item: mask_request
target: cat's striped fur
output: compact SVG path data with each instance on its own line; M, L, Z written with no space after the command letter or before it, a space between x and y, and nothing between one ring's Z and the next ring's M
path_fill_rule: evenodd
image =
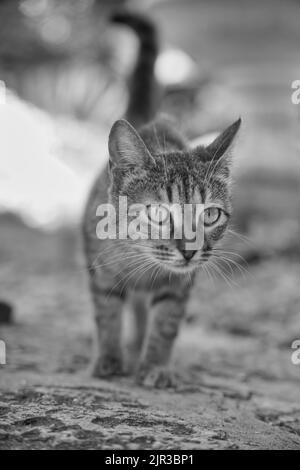
M240 125L240 119L228 128L210 146L192 149L170 120L155 118L153 106L155 86L154 65L157 52L157 38L152 23L143 17L122 12L114 20L129 25L138 33L141 41L140 55L130 84L131 96L126 117L131 124L126 120L117 121L110 132L109 141L110 164L96 180L87 204L84 220L84 240L89 269L91 289L95 306L98 350L94 367L94 375L100 377L123 373L124 357L121 345L122 323L122 312L125 302L130 302L137 319L137 344L141 349L137 370L137 377L140 383L157 386L167 386L171 384L168 366L173 344L185 312L185 308L196 269L209 258L214 245L224 235L231 212L229 183L230 171L230 158L227 151ZM191 253L185 250L184 240L176 240L172 237L168 240L99 240L96 235L97 216L96 211L99 204L109 202L117 205L119 196L127 196L129 203L177 203L181 205L188 203L202 203L218 205L221 216L217 223L205 231L205 237L202 249ZM138 132L133 126L138 126Z

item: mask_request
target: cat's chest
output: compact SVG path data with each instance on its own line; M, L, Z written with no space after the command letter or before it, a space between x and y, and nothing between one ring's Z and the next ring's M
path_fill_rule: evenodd
M126 267L120 272L118 276L120 284L124 290L131 290L153 292L158 290L165 286L169 286L173 289L181 289L182 285L186 285L184 278L180 278L172 273L168 272L158 265L151 266L146 264L144 265L140 265L134 268Z
M163 284L168 282L167 276L161 271L161 267L147 265L145 262L145 265L141 265L132 268L124 266L122 270L118 276L120 280L120 284L124 289L137 290L148 290L146 291L156 290Z

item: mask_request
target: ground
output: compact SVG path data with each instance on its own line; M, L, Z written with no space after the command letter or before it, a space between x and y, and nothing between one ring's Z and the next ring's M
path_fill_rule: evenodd
M246 275L241 275L238 270L231 275L231 287L220 278L210 279L201 274L189 306L187 321L183 327L175 349L173 365L180 378L178 386L175 390L155 390L142 388L136 385L132 377L109 380L95 380L90 377L89 360L92 350L92 311L78 242L70 233L42 234L24 227L14 219L6 217L2 222L1 281L3 295L13 302L15 310L14 324L1 327L0 337L7 343L7 365L0 368L0 449L71 449L75 448L90 449L260 449L300 449L300 413L299 396L300 366L293 365L291 359L291 343L300 336L300 295L298 287L300 263L287 257L270 258L248 266ZM12 250L17 257L17 264L11 261Z
M210 130L219 115L222 123L241 114L243 118L243 133L237 146L238 156L234 204L237 226L248 238L233 236L228 242L228 250L238 251L249 263L241 262L241 268L226 268L227 279L200 274L189 305L187 320L183 326L174 351L173 365L181 380L175 390L152 390L138 387L130 376L109 381L91 379L89 371L93 332L92 311L77 228L48 233L30 229L12 217L1 218L0 271L0 297L12 302L15 312L13 325L1 326L0 336L7 344L7 365L0 368L0 449L300 449L300 366L292 363L292 342L300 338L300 245L299 192L300 188L299 143L299 123L296 119L297 112L290 100L290 85L299 72L299 2L252 2L225 2L178 2L174 0L158 8L156 14L162 25L166 42L178 45L193 54L204 71L208 70L215 79L203 96L201 107L202 125Z

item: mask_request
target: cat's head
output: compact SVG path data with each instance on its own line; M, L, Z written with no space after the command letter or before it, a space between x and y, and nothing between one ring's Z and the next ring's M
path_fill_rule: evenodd
M207 147L200 146L193 149L152 153L136 130L125 120L118 120L112 128L109 139L110 167L111 182L110 191L110 199L116 206L120 196L127 196L128 208L136 204L141 205L139 209L130 213L127 223L130 224L134 213L139 219L137 240L128 240L150 261L172 271L182 273L196 269L209 258L215 245L223 236L227 228L231 213L230 190L231 157L230 148L241 124L240 118L222 133ZM186 236L188 222L194 234L194 239ZM182 209L182 216L177 215L180 208ZM196 243L196 233L201 234ZM187 218L183 213L187 209ZM182 236L178 238L180 231Z

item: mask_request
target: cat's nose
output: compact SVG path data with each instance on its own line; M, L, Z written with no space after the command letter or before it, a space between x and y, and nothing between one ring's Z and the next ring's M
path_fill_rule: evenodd
M181 250L181 252L186 261L188 261L195 255L196 251L197 250Z

